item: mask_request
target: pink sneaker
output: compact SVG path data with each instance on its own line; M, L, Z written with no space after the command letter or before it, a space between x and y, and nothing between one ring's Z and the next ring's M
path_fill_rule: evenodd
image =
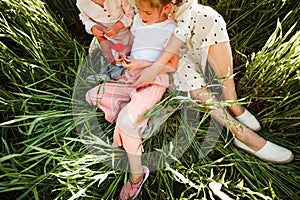
M123 186L121 191L119 197L120 200L134 199L137 197L141 190L142 186L147 179L149 175L149 169L145 166L143 166L143 173L142 177L139 181L135 182L133 182L130 180L127 181L125 186Z

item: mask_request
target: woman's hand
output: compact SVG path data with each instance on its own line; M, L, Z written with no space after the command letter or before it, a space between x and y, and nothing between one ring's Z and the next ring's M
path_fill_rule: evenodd
M161 69L160 65L156 64L154 64L150 66L143 69L137 81L134 82L132 86L137 87L141 87L146 86L155 79L158 74L160 73Z

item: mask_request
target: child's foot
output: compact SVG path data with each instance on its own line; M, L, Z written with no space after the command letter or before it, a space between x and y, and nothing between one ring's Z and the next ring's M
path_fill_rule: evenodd
M142 186L147 179L149 175L149 169L145 166L143 166L143 174L139 181L133 182L130 180L127 181L125 186L123 186L120 194L119 197L120 200L134 199L137 197L141 190Z
M88 76L86 79L87 82L94 84L100 84L104 82L108 81L111 79L105 74L95 74Z
M236 119L237 120L249 128L254 131L259 131L261 128L260 124L256 118L246 109L245 109L244 113L240 115L235 117Z

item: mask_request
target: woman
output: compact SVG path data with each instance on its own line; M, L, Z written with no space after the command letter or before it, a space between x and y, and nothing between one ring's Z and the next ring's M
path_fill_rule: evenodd
M232 56L226 25L222 16L210 7L198 4L196 0L188 0L184 1L178 0L174 0L173 5L172 17L177 23L174 33L163 52L153 65L144 69L140 77L134 84L139 86L146 85L154 79L166 65L174 54L179 50L179 62L177 70L173 75L175 87L179 90L189 92L193 98L200 100L202 102L210 101L217 102L218 100L214 97L206 86L204 75L204 69L207 62L214 71L216 75L222 82L222 93L224 100L236 101L237 97L233 77L233 69ZM236 105L227 107L233 115L232 117L225 109L220 108L211 111L211 116L224 126L228 126L234 137L234 142L237 147L265 161L276 163L288 163L292 161L294 157L293 153L287 149L266 140L253 131L260 130L260 124L250 112L240 105ZM136 65L133 61L130 65Z

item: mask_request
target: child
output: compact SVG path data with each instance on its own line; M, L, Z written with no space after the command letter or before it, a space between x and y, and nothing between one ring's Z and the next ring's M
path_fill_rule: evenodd
M119 43L127 44L130 37L130 32L129 27L131 26L134 14L133 6L126 0L77 0L76 4L80 12L79 16L85 26L86 31L90 34L94 35L89 52L91 54L94 48L98 48L99 44L105 58L111 63L114 64L114 55L115 51L110 47L113 45ZM117 75L122 73L122 68L111 65L112 66L101 66L102 68L105 67L110 69L102 69L100 73L105 75L102 77L101 75L98 77L94 75L88 77L87 79L89 82L93 82L97 79L106 79L105 77L112 75L110 71Z
M149 171L147 167L142 165L142 161L141 157L143 150L141 136L141 128L145 125L147 121L141 123L137 123L149 109L151 109L156 103L160 101L168 86L169 82L169 75L165 72L174 72L177 65L177 55L173 56L168 64L169 68L156 75L153 81L146 86L140 87L133 87L132 85L139 77L140 73L153 63L160 54L171 36L175 27L175 23L168 17L171 7L170 0L136 0L136 5L139 13L135 16L133 24L131 28L132 36L126 49L131 49L131 59L125 59L125 61L139 63L133 68L128 67L124 76L120 77L117 82L110 82L99 85L87 92L86 99L90 104L95 105L105 113L105 118L110 122L116 119L116 126L114 132L114 145L123 147L127 154L130 166L131 177L121 191L119 198L121 199L136 198L140 191L143 184L149 175Z
M225 100L237 101L237 97L233 77L232 79L233 69L232 58L228 35L226 29L226 24L222 16L210 7L198 4L196 0L173 0L173 7L172 16L177 23L174 33L163 52L153 65L144 70L134 84L134 86L141 86L152 81L156 74L165 69L165 65L174 54L179 50L179 60L178 69L173 75L175 87L179 90L189 92L193 97L203 102L208 101L218 101L205 86L204 69L208 62L218 78L224 81L222 89L223 96ZM211 111L212 116L224 126L229 125L230 130L234 135L234 142L237 147L242 149L249 153L254 155L263 160L275 163L290 163L293 159L293 153L287 149L272 143L264 139L254 132L260 130L260 124L253 115L242 106L228 106L229 111L236 117L232 117L227 111L220 108ZM131 66L137 65L132 61Z

